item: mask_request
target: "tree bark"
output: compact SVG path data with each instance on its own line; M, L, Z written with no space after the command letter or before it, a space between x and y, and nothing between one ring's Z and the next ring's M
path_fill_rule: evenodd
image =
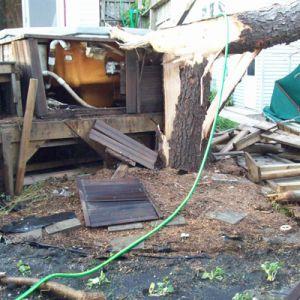
M210 73L209 73L203 77L203 97L201 97L201 79L208 61L204 60L202 64L186 65L180 69L181 90L176 108L176 113L173 125L173 130L169 145L170 160L169 161L170 167L186 171L196 171L199 167L203 151L204 145L200 145L201 141L201 130L203 121L205 117L206 111L209 104L208 102L210 90Z

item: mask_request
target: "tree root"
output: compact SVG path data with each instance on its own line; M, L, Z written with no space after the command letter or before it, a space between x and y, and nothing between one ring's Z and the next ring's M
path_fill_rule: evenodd
M61 299L78 300L105 300L105 296L101 293L95 293L87 292L79 290L79 291L65 285L58 283L52 281L45 283L40 286L40 290L43 292L48 292L53 294ZM6 276L6 273L0 273L0 285L13 284L19 286L30 286L34 284L40 280L38 278L16 277L10 277Z

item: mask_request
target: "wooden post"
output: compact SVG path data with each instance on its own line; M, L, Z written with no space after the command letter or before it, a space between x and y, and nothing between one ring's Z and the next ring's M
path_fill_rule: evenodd
M21 193L23 186L26 166L27 160L27 150L29 146L30 142L31 129L36 97L37 93L38 81L37 79L30 79L29 86L26 103L26 108L23 123L22 133L21 137L19 153L19 157L17 169L16 184L16 193L17 195Z
M13 165L11 143L11 136L8 130L7 129L3 129L1 133L2 138L2 142L3 162L3 173L4 181L5 193L11 196L15 195L14 194L13 172Z

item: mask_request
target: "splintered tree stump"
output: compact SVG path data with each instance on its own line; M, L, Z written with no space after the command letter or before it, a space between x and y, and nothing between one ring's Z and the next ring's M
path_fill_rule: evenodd
M209 73L203 77L203 96L201 100L201 77L203 76L204 70L207 64L207 60L205 60L200 64L196 63L194 66L188 65L182 67L180 71L181 91L178 100L174 122L172 135L169 143L170 149L170 167L190 172L198 170L205 146L206 145L201 145L201 131L206 112L209 105L210 81L211 78Z

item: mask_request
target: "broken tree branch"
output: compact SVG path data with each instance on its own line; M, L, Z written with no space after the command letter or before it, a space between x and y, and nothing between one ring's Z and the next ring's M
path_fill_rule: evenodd
M245 73L248 67L253 60L260 52L260 50L256 50L252 53L246 52L241 57L235 68L229 74L225 81L223 94L220 105L220 110L224 107L227 101L237 85L240 81ZM218 107L218 101L219 103L218 95L216 95L209 107L203 124L202 131L202 138L208 138L214 119L215 113Z
M40 286L40 290L44 292L49 292L53 294L61 299L78 300L106 300L102 293L92 293L83 291L79 291L59 283L53 282L49 282L45 283ZM0 273L0 284L2 285L13 284L19 286L30 286L34 284L40 280L36 278L18 277L9 277L4 273Z
M253 51L256 49L267 48L277 44L286 43L290 43L300 38L300 1L290 1L281 5L274 5L270 7L254 11L249 11L235 14L228 16L230 32L229 36L230 48L230 53L242 53L248 51ZM199 21L184 25L153 31L141 36L129 33L119 28L115 27L111 28L111 37L119 40L125 43L120 46L124 49L132 49L151 46L156 52L160 52L172 54L179 56L190 54L201 54L205 57L216 53L223 48L226 42L226 28L223 17L217 17L215 18Z

